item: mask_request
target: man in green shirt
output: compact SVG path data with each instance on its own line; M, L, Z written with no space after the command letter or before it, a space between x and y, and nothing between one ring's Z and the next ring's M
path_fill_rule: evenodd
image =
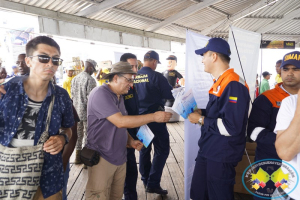
M260 94L261 94L266 91L270 89L269 81L268 81L270 78L271 75L273 75L266 71L262 73L262 74L264 78L261 83L260 88Z

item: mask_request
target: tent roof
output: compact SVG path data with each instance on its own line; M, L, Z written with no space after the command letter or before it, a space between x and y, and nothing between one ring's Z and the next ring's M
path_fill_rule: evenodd
M206 35L217 37L228 37L228 31L229 25L252 31L261 33L264 40L288 40L300 42L300 0L10 0L10 2L14 2L31 6L82 17L117 25L179 38L185 38L186 29L188 29ZM0 0L0 4L6 1Z

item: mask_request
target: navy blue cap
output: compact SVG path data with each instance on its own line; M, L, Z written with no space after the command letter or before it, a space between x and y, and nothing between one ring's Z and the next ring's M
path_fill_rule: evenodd
M177 63L177 57L173 55L169 55L169 57L165 60L175 60Z
M195 53L198 55L204 56L202 55L208 51L211 51L223 54L229 57L231 54L230 47L228 43L228 42L223 39L219 38L211 38L207 43L205 47L201 49L195 50Z
M283 58L283 60L281 64L280 68L282 68L287 65L293 65L298 68L300 68L300 52L298 51L292 51L294 52L287 53Z
M271 74L267 71L266 71L262 73L263 77L265 77L269 75L273 75Z
M152 51L148 51L144 56L144 59L150 59L151 58L157 60L159 64L161 64L159 60L159 54L157 52L150 50Z

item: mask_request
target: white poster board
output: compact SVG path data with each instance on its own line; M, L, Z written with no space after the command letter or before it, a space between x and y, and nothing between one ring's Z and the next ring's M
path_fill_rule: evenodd
M208 92L213 83L212 78L208 73L204 72L204 66L202 62L202 57L195 54L195 50L204 47L209 39L209 37L205 36L189 31L187 31L186 38L186 54L185 83L186 91L192 88L195 99L197 103L198 108L206 108L209 96L208 97ZM185 120L185 127L184 144L185 142L184 151L184 162L185 194L185 199L188 200L190 199L190 189L191 181L194 169L195 161L199 148L198 143L201 133L200 126L191 123L187 120Z
M258 63L260 45L261 41L261 34L234 27L232 25L232 29L239 54L244 72L246 80L250 90L250 94L252 101L254 101L255 87ZM234 70L237 74L244 79L241 66L238 57L236 48L231 30L229 28L229 37L228 42L230 46L231 50L231 56L230 67L235 69Z

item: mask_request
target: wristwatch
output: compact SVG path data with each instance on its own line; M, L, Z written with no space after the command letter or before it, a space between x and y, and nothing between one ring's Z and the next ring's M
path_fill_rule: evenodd
M202 115L198 121L198 123L202 126L203 125L203 121L204 117Z
M63 130L59 135L60 135L64 136L65 140L65 145L69 143L69 138L68 137L64 132Z

